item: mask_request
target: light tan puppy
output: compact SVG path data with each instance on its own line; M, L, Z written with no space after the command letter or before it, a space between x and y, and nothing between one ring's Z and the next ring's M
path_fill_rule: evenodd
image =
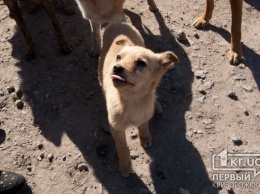
M242 10L243 0L230 0L232 17L231 36L231 45L229 53L229 60L230 64L235 64L239 62L242 58L241 39L241 32L242 14ZM214 7L214 0L206 0L206 6L203 15L196 19L193 25L197 28L203 28L207 26L212 16Z
M107 22L125 22L126 18L124 13L123 6L125 0L76 0L81 11L85 19L89 20L91 26L92 36L92 46L90 54L90 56L95 56L99 55L101 46L101 37L100 32L101 24ZM150 10L155 12L157 9L156 5L153 0L147 0L148 3L150 7Z
M161 78L168 69L172 67L174 63L178 62L177 56L173 53L169 51L157 54L148 49L144 48L144 42L139 32L132 26L125 23L119 24L111 24L105 31L103 38L103 46L99 61L99 80L104 92L108 114L108 119L110 130L114 138L119 158L119 167L123 176L127 176L132 172L130 154L126 141L125 130L130 126L134 126L138 128L141 145L144 147L149 147L152 143L152 138L149 131L149 126L148 122L153 115L155 110L155 106L159 106L159 104L156 100L156 89Z

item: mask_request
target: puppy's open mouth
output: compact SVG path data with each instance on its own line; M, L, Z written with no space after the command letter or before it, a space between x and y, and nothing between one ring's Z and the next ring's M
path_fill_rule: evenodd
M122 81L122 82L126 82L126 80L122 77L118 75L114 74L112 74L111 77L113 80Z

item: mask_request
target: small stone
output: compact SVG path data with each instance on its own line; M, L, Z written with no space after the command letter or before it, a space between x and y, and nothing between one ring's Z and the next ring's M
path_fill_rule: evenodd
M203 103L204 103L205 99L206 99L206 95L202 95L197 99L198 102Z
M212 124L212 119L204 119L202 122L203 124L208 125Z
M203 134L203 133L200 129L199 131L198 129L197 134Z
M15 92L15 90L14 86L10 85L12 86L7 86L7 88L6 89L9 94L12 94L10 93Z
M137 135L139 134L135 133L131 135L131 138L132 140L137 138L139 136Z
M27 170L31 172L32 170L32 169L31 165L27 165L29 166L26 166Z
M206 95L208 93L203 89L199 89L199 91L202 95Z
M229 91L227 94L228 97L236 101L238 100L238 98L234 91Z
M49 153L47 157L49 160L49 162L52 162L54 158L54 155L50 153L50 155Z
M247 67L243 64L239 64L238 67L241 69L245 69Z
M23 109L24 105L23 101L18 99L18 100L15 101L15 104L18 109Z
M198 34L196 32L194 35L195 38L199 39L200 38Z
M195 50L199 50L201 48L198 46L193 46L192 49Z
M17 94L15 93L17 92L12 92L11 95L12 100L15 102L18 98Z
M44 153L41 153L40 156L41 159L43 159L45 155Z
M42 160L41 156L38 156L37 159L38 161L42 161Z
M244 111L245 116L249 116L249 114L248 110L244 110L243 113Z
M205 79L206 77L206 75L204 71L202 70L196 70L194 73L197 79Z
M66 156L63 156L62 159L64 161L66 161Z
M0 91L0 96L4 96L4 92L2 91Z
M41 143L37 143L37 146L40 151L43 147L43 144Z
M187 38L185 34L182 30L179 30L177 33L177 40L180 41L186 41L187 39Z
M81 164L80 165L79 163L78 168L80 172L83 171L88 171L88 169L87 165L84 163Z
M193 132L191 131L190 131L186 133L187 136L191 138L193 136Z
M207 81L207 83L206 81L204 85L206 90L208 90L212 88L214 84L213 82L209 81Z
M243 140L242 142L241 137L235 135L231 138L233 142L233 143L238 146L242 145L243 144Z
M135 159L139 157L139 154L137 152L131 151L131 154L130 152L131 159L135 160Z

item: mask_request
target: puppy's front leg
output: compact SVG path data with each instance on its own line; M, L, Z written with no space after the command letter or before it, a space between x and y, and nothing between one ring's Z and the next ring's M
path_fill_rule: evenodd
M132 171L131 161L130 156L130 152L126 141L125 130L123 129L116 130L112 127L110 125L110 130L114 138L116 146L119 159L119 166L122 176L127 177Z
M144 123L138 127L140 141L142 146L146 148L150 147L152 144L152 137L149 131L149 125L148 121Z
M101 46L101 33L100 35L101 24L98 22L97 22L90 20L92 35L92 45L90 55L92 57L98 56L100 54Z

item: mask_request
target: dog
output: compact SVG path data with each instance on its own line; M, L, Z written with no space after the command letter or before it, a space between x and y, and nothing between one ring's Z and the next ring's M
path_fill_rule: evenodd
M229 60L230 64L236 64L242 59L241 38L241 32L242 14L242 10L243 0L230 0L232 17L231 36L231 47L229 53ZM214 7L214 0L206 0L206 7L204 12L203 15L196 19L193 25L197 28L203 28L207 26L212 16L213 11Z
M26 56L27 60L31 60L35 57L35 53L34 44L28 29L23 19L20 9L19 10L18 0L3 0L5 4L6 4L8 8L10 13L10 17L14 19L16 22L23 35L25 41L26 47ZM54 6L52 0L31 0L34 4L35 5L42 5L50 18L52 22L58 42L59 42L61 51L64 54L68 54L73 50L62 30L61 29L59 22L55 14ZM64 11L71 14L73 13L73 10L69 8L67 4L64 0L60 0L61 5ZM39 6L36 6L33 8L37 7Z
M94 57L99 55L100 54L101 44L101 37L100 33L101 25L102 23L117 22L125 22L126 18L124 13L123 6L125 0L101 0L97 1L93 0L76 0L80 10L81 10L82 14L85 19L89 20L91 26L92 46L90 53L90 56ZM155 12L158 10L154 1L152 0L147 0L149 7L151 11Z
M172 68L174 63L179 61L177 56L172 52L168 51L161 53L155 53L144 47L144 41L138 30L129 24L125 23L113 23L108 26L103 35L103 44L99 60L98 73L99 81L104 93L107 108L109 129L115 141L119 159L119 166L121 174L126 177L132 172L131 164L130 153L126 143L125 130L130 126L135 126L138 128L140 141L141 145L146 148L152 145L152 138L149 130L149 126L148 122L153 115L155 110L161 111L161 107L159 103L156 99L156 89L162 77L168 69Z

